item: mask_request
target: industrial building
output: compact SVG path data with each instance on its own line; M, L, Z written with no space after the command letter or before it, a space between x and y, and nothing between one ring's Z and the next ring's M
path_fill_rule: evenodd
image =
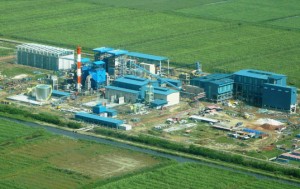
M72 50L55 47L37 44L31 43L24 43L26 44L18 45L17 48L17 64L20 64L28 66L40 68L50 70L66 70L71 69L73 64L74 64L74 51Z
M97 104L97 105L92 107L92 112L95 114L105 117L113 117L117 116L117 111L113 109L111 109L105 108L107 107L102 104Z
M263 108L280 110L283 111L295 112L296 111L297 97L297 89L294 87L287 86L283 86L271 84L264 84L262 94L262 104Z
M119 97L124 97L124 101L128 103L144 102L149 103L153 101L158 99L166 102L165 106L169 106L173 105L178 104L180 99L180 95L179 91L167 88L159 87L153 87L152 83L150 80L131 75L126 75L126 76L118 78L109 86L106 87L106 95L105 93L106 98L113 102L118 101Z
M257 70L245 69L247 70L241 70L237 72L233 73L232 77L234 81L234 87L233 91L235 98L243 100L251 104L261 107L270 108L282 111L292 112L292 113L296 111L296 105L297 93L295 87L291 87L286 85L286 81L287 77L284 75L268 72Z
M234 80L230 79L231 75L229 74L213 74L205 76L204 76L191 79L190 84L194 86L197 86L204 89L206 95L206 99L217 103L220 102L230 99L233 97L233 86Z
M98 124L109 127L119 129L126 130L130 130L125 128L124 128L121 126L124 122L121 120L105 117L92 114L81 112L75 114L75 118L81 120L92 123Z
M142 67L148 71L153 74L156 74L162 76L163 74L162 64L165 62L167 63L167 67L168 73L167 73L169 76L169 59L166 57L158 56L147 54L136 52L128 52L127 55L129 64L133 63L138 64ZM130 65L130 69L131 67L133 70L137 68L133 65Z

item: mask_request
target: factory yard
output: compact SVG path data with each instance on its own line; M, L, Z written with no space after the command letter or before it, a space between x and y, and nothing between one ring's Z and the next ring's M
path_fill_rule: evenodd
M37 113L42 111L59 116L64 115L64 120L73 119L75 114L79 112L93 113L98 104L105 104L107 111L112 110L118 113L117 118L131 127L124 126L124 129L133 129L127 133L133 135L145 134L154 136L185 144L194 144L220 150L224 150L256 157L267 160L280 155L289 149L296 149L300 144L292 142L297 130L292 126L300 124L296 114L289 115L285 113L263 109L246 105L242 101L228 100L215 106L212 102L198 101L182 98L179 104L157 109L148 107L143 104L136 104L112 102L100 93L81 95L76 96L76 100L67 98L63 100L58 97L52 97L51 101L45 102L36 101L34 98L22 93L27 88L41 83L49 71L34 68L34 70L26 66L13 64L14 68L14 73L6 70L12 64L4 63L0 63L3 64L0 71L8 73L6 80L2 80L7 88L0 91L2 101L6 101L10 99L14 99L14 103L37 105L43 105L39 107L31 107L33 112ZM93 128L100 125L80 122L87 127L82 129L93 133ZM190 116L196 116L203 117L206 121L215 120L213 123L191 120ZM262 137L243 131L243 129L250 129L263 133ZM27 77L12 80L12 84L7 78L23 77L24 69ZM25 80L22 85L18 82L27 78L35 78L31 80ZM294 123L288 126L287 123ZM99 106L97 111L101 111Z
M300 78L299 45L300 39L299 10L300 2L275 2L271 0L246 2L242 0L226 1L221 0L187 1L141 1L134 0L126 1L102 0L96 1L45 1L41 2L7 1L1 5L0 34L0 116L44 124L66 130L75 135L81 133L100 136L166 152L206 159L210 161L238 166L294 179L300 177L300 125L299 96ZM133 176L127 179L127 175L171 163L166 160L139 153L95 143L56 136L37 129L24 129L22 125L0 120L0 184L8 188L18 187L37 188L43 183L46 188L78 188L93 187L118 179L103 188L114 188L116 182L122 186L138 188L150 179L162 180L165 175L172 181L165 183L149 184L149 188L170 187L185 188L173 182L190 170L204 179L210 177L195 169L189 164L181 166L183 171L170 176L173 169L180 169L177 165L162 168L153 172ZM258 187L257 178L241 177L237 174L216 187L231 188L234 177L250 187ZM201 182L195 181L191 188L199 187ZM206 186L213 186L209 178ZM267 189L271 183L262 183ZM184 186L193 178L187 178ZM58 180L53 185L51 179Z

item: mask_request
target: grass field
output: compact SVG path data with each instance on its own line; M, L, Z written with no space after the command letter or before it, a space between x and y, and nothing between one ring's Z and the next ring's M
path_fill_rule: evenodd
M97 187L97 189L118 189L125 188L136 189L145 188L149 189L156 188L168 188L177 189L187 188L191 189L210 188L215 188L230 189L234 188L239 189L254 188L269 189L287 189L298 188L292 186L273 181L269 181L262 179L255 178L254 176L249 176L218 169L204 166L197 164L187 163L185 164L174 165L138 175L133 176L129 178L124 179L109 183L105 185Z
M30 128L8 121L0 119L0 188L42 188L75 188L81 187L94 182L112 177L123 175L128 173L159 164L160 160L150 156L126 150L115 148L110 146L75 140L69 138L51 135L42 130Z
M26 40L74 48L79 44L88 49L100 46L109 46L169 57L174 65L181 66L194 63L199 60L203 63L203 70L209 72L216 71L229 72L244 68L251 68L277 72L289 75L289 83L300 87L300 61L299 57L300 51L300 26L299 22L300 8L300 1L294 0L289 1L271 0L260 1L236 0L191 0L185 1L157 0L151 1L131 0L127 1L117 0L95 0L53 1L48 0L44 1L7 1L1 2L0 11L0 24L5 27L0 27L0 36Z

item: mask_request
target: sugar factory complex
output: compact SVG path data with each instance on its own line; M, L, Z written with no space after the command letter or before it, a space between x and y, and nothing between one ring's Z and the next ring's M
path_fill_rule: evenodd
M22 74L10 79L1 75L1 102L13 102L50 108L65 115L70 119L74 119L87 125L102 126L128 131L130 133L137 133L142 132L159 136L182 142L192 143L230 150L240 151L245 148L242 144L246 145L249 150L262 150L266 148L274 148L283 149L282 155L278 157L278 161L299 161L300 157L297 149L300 144L300 140L296 136L288 145L284 144L274 145L280 136L285 135L291 136L293 131L291 127L299 125L297 105L297 88L287 85L287 76L259 70L246 69L230 73L204 73L201 64L197 62L194 70L174 68L167 57L158 56L107 47L93 48L93 54L82 53L81 48L77 47L76 53L72 50L31 43L17 45L16 64L37 68L48 75L34 81L29 75ZM227 141L221 146L215 145L222 140ZM22 82L22 90L17 91L17 86ZM246 140L250 144L244 144Z

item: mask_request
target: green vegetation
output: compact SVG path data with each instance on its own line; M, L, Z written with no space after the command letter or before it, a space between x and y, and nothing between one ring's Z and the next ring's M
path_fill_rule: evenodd
M3 56L12 55L14 51L10 49L2 48L0 46L0 57Z
M72 121L67 121L60 118L59 116L47 113L46 112L34 113L28 110L23 107L15 107L7 105L4 105L0 104L0 113L8 114L13 115L18 115L21 120L25 119L26 120L28 119L33 120L42 121L47 123L54 124L58 126L67 127L75 129L78 129L82 127L82 126L80 123Z
M291 176L296 178L300 178L300 169L294 168L286 167L257 159L253 159L245 157L240 155L232 154L227 152L214 150L215 149L210 149L205 147L192 145L186 146L182 144L173 142L163 139L141 134L137 136L130 135L120 132L103 128L95 128L95 132L106 136L110 136L127 140L142 143L144 144L173 150L200 156L208 158L219 161L227 162L262 170L281 175ZM245 145L243 142L241 145Z
M122 175L132 174L136 172L141 173L167 165L172 162L131 151L91 142L74 140L69 138L51 135L43 130L32 128L6 120L0 118L0 188L42 188L73 188L77 188L88 185L94 184L112 177L123 178Z
M202 61L204 71L211 72L215 71L230 72L245 68L261 69L289 75L289 84L300 86L300 64L298 56L300 52L300 35L299 28L300 2L296 0L286 1L278 1L269 0L261 1L235 0L231 1L215 0L191 0L185 1L157 0L151 1L131 0L127 1L117 0L88 0L58 1L48 0L31 3L31 1L3 1L0 8L1 13L0 24L4 26L0 28L0 33L3 37L26 40L68 47L73 48L80 43L86 51L99 46L108 46L170 57L173 64L178 66L191 65L198 60Z
M113 182L97 187L97 189L104 189L127 188L133 189L148 188L168 188L177 189L188 188L192 189L207 188L237 188L241 189L246 188L262 188L266 189L269 188L276 189L293 188L297 188L296 186L292 186L274 181L271 181L257 178L253 176L244 175L239 173L235 173L230 171L213 168L197 164L189 163L184 164L174 165L149 172L133 176L129 178L123 179Z
M167 140L146 135L140 133L138 136L125 134L126 133L117 131L99 127L95 129L95 132L103 135L127 140L144 144L182 152L200 156L220 161L237 164L244 166L248 166L254 168L266 171L273 173L300 178L300 171L297 169L289 168L260 160L255 160L238 155L233 154L225 152L215 150L203 147L192 145L187 146L179 143L172 142ZM73 127L80 126L80 124L71 124L61 119L57 116L49 114L45 115L44 113L35 114L28 111L19 107L18 108L14 108L8 105L0 105L0 112L5 112L5 114L22 116L21 119L32 119L36 120L43 121L61 126L69 126Z

